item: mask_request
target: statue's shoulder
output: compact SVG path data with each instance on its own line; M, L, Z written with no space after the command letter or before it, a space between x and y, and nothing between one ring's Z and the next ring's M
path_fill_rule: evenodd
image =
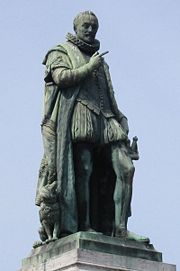
M103 61L104 69L108 71L109 71L109 66L105 60Z
M47 53L47 54L54 51L63 53L67 54L67 51L63 45L64 44L59 44L49 50Z
M59 44L49 50L48 51L45 56L43 61L42 64L46 65L46 63L49 57L53 57L53 54L56 58L58 56L56 55L62 54L66 54L66 55L68 54L66 49L65 49L63 45Z

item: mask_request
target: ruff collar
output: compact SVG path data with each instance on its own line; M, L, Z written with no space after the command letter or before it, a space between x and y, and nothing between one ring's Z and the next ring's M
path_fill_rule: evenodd
M66 37L68 41L74 44L82 51L89 55L93 55L96 51L98 51L100 47L100 43L99 41L95 39L94 43L93 44L89 44L79 39L75 36L70 33L68 33Z

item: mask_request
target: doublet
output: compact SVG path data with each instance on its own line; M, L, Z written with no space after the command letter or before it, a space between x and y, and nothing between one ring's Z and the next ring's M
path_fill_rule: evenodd
M102 114L102 115L107 118L115 116L112 112L109 100L108 93L108 87L107 80L105 75L104 68L102 65L101 67L95 71L83 82L82 82L80 90L78 95L77 100L78 101L85 105L97 115ZM89 61L89 57L87 57L87 62Z

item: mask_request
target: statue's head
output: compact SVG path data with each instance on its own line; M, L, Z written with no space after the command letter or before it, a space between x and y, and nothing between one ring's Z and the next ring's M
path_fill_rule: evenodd
M77 15L74 20L74 30L76 34L77 38L78 38L82 40L87 43L91 44L94 42L97 31L99 26L97 17L96 16L93 12L89 11L84 11L86 12L82 12Z

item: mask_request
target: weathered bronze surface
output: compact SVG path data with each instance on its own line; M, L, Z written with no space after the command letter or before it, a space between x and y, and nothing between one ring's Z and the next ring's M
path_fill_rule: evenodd
M36 199L36 203L40 208L40 219L42 226L40 230L41 242L34 245L36 246L79 231L94 232L99 232L106 235L148 243L148 238L129 232L127 226L128 219L131 213L132 184L134 172L134 166L132 160L139 159L136 136L131 145L128 135L129 128L126 116L119 110L115 99L108 66L103 57L99 52L100 42L95 39L99 24L97 18L94 13L88 11L78 14L74 21L74 27L75 35L68 33L66 42L49 50L44 59L43 63L46 68L45 72L44 117L42 123L42 133L44 148L44 154L40 168Z

